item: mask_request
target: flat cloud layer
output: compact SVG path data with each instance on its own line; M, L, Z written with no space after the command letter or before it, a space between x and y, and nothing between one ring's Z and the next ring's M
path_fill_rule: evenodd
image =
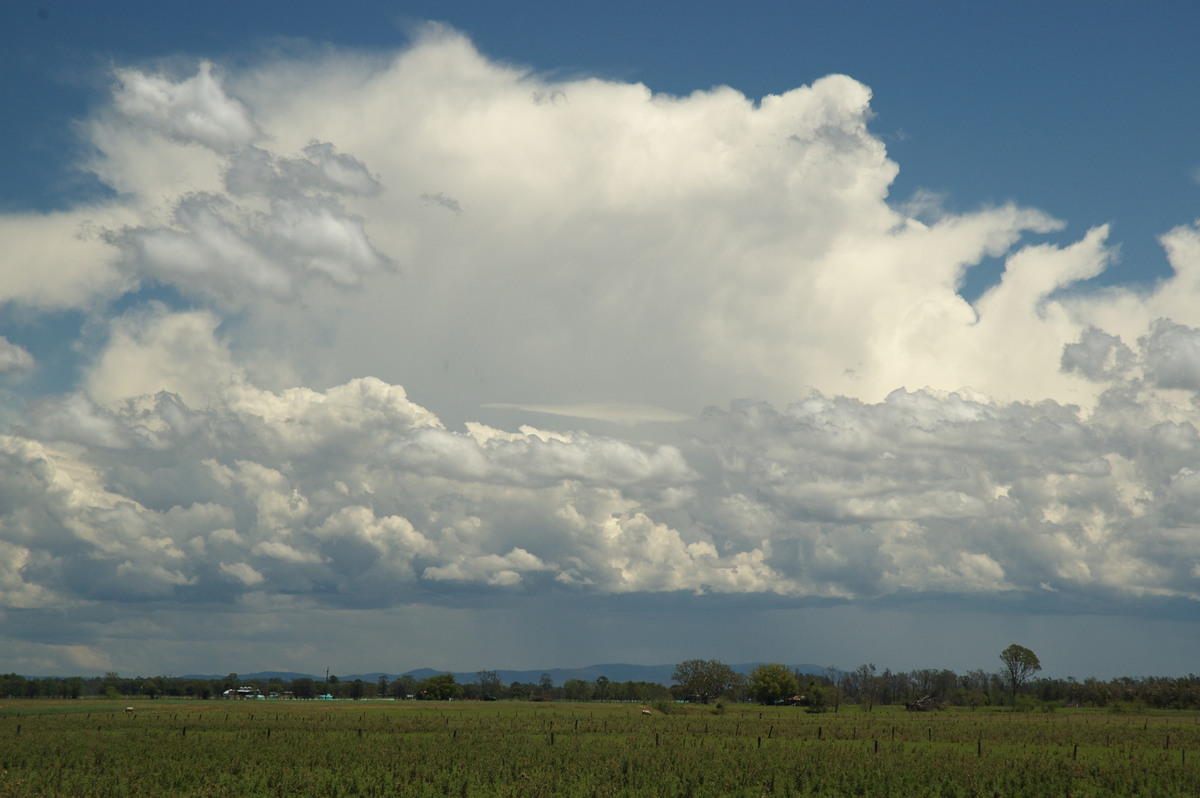
M132 67L115 71L111 99L82 127L95 154L89 166L117 198L55 214L0 217L14 269L0 271L0 299L27 314L74 308L88 317L76 346L84 357L69 393L31 397L0 439L0 624L27 669L110 668L114 636L183 644L166 617L267 607L328 618L421 606L490 607L496 600L668 595L789 602L1041 597L1084 611L1146 612L1152 601L1195 601L1200 593L1200 487L1195 420L1200 378L1200 229L1182 226L1162 236L1175 276L1149 289L1083 290L1114 256L1104 226L1065 246L1022 241L1063 227L1045 212L1010 204L954 215L923 199L902 207L887 200L897 168L870 127L870 90L844 75L756 101L723 87L676 98L598 78L559 81L487 60L455 32L433 27L409 49L385 58L335 53L232 70L202 62L190 76ZM0 340L0 372L15 392L43 359L14 332ZM972 304L958 294L966 271L986 258L1004 259L1003 279ZM484 407L536 415L513 431L480 421ZM246 622L228 633L252 638L263 630ZM589 418L635 424L598 429Z

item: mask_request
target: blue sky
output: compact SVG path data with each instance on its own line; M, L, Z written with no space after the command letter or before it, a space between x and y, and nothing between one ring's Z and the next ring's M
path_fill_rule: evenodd
M1199 12L1192 5L887 3L608 6L526 3L293 4L285 16L263 4L16 3L0 12L0 423L0 669L26 673L509 668L717 658L988 669L1011 641L1031 646L1055 675L1179 674L1194 669L1200 550L1195 399L1200 388L1200 154L1196 151Z

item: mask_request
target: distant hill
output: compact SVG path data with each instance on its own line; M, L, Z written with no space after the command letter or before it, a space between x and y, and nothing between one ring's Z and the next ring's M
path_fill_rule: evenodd
M671 685L675 664L651 665L613 664L601 664L575 668L552 668L529 670L515 670L495 669L497 676L504 685L516 682L538 684L543 673L549 674L556 686L572 679L594 681L602 676L613 682L639 681ZM419 680L447 672L428 668L420 668L397 674L377 672L362 674L336 674L338 679L343 682L361 679L366 682L376 683L381 675L391 681L406 675ZM268 680L291 681L298 678L311 678L320 682L325 676L297 672L262 671L238 674L240 679L248 681ZM793 670L807 674L828 675L828 668L808 663L788 666ZM476 683L478 671L452 672L458 682L463 684ZM737 672L747 675L761 663L742 663L729 666ZM184 675L184 679L222 679L226 674L213 675Z
M291 681L298 678L309 678L320 679L324 676L318 677L308 673L275 671L262 671L251 673L237 673L240 680L270 680ZM186 674L177 678L186 679L224 679L227 674Z
M670 685L676 664L648 665L618 664L593 665L577 668L551 668L536 670L509 670L497 669L496 674L504 685L514 682L537 683L543 673L549 674L555 685L560 685L571 679L594 681L603 675L611 682L641 681L666 685ZM827 669L813 664L802 664L790 667L803 673L825 674ZM477 672L454 672L457 682L465 684L477 681ZM734 671L747 675L761 662L731 665ZM415 678L421 679L444 672L426 669L408 672ZM373 678L378 679L378 673Z

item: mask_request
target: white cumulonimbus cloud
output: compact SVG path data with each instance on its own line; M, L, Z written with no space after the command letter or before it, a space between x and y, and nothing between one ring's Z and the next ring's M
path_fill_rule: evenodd
M32 412L27 433L5 437L9 495L1 519L20 572L8 574L9 591L20 600L226 599L246 591L302 592L322 601L386 607L458 587L531 591L743 593L849 599L927 592L979 594L1046 589L1102 598L1147 596L1195 598L1200 546L1183 532L1200 518L1200 480L1192 470L1200 438L1191 422L1154 421L1157 390L1140 378L1113 385L1091 415L1053 402L998 404L953 394L898 391L876 404L815 394L780 411L764 402L741 401L696 420L685 448L526 428L512 434L477 423L455 433L398 387L367 377L323 391L295 388L275 394L234 379L196 409L169 391L105 408L81 394L45 401ZM1200 331L1174 329L1139 341L1131 367L1150 372L1161 362L1186 359Z
M1051 594L1088 600L1196 599L1200 559L1195 398L1200 384L1200 228L1181 226L1162 236L1175 275L1150 289L1084 290L1114 257L1105 225L1066 245L1025 241L1064 228L1045 212L1010 204L953 215L926 201L889 202L897 167L870 128L870 90L837 74L756 102L724 86L675 98L615 80L557 80L486 60L460 35L437 28L391 58L338 53L229 71L204 62L190 77L118 69L111 100L82 127L94 155L87 165L117 198L52 214L0 217L0 234L19 269L0 270L0 300L31 312L75 307L89 313L73 391L32 400L0 440L0 605L35 610L95 602L183 604L300 596L336 607L385 607L452 596L675 593L857 600L921 594ZM967 271L987 258L1004 259L1002 279L972 303L958 294ZM556 414L554 430L528 423L511 432L480 420L483 409ZM35 370L38 350L0 337L0 373ZM651 423L599 435L593 421Z

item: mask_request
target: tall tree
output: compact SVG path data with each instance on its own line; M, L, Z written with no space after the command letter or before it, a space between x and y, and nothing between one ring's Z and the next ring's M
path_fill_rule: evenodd
M879 687L879 680L876 667L872 662L860 666L851 673L852 681L858 696L859 703L866 707L867 711L872 711L875 704L878 699Z
M80 677L70 677L63 681L63 693L66 698L78 699L82 693L83 689L83 679ZM0 694L4 689L0 688Z
M1000 658L1004 664L1015 706L1016 694L1020 686L1026 682L1033 674L1041 670L1040 662L1034 652L1029 649L1014 643L1000 653Z
M671 679L678 684L682 692L689 697L702 703L706 703L742 683L742 677L725 664L715 660L706 660L694 659L677 664Z
M413 695L417 692L417 680L410 674L405 674L393 681L390 686L393 697L401 700Z
M447 673L430 677L422 682L420 695L427 700L451 700L463 697L463 687L457 683L453 674Z
M756 667L750 673L750 692L760 704L769 704L794 695L799 691L796 678L784 664L764 664Z
M503 691L503 684L495 671L491 670L479 670L476 675L480 690L483 696L489 696L495 698L500 698Z
M316 682L312 678L304 677L299 677L292 681L291 689L294 698L299 699L309 699L314 698L317 694Z
M585 701L590 699L594 690L594 684L580 679L570 679L563 683L562 687L564 698L569 701Z

